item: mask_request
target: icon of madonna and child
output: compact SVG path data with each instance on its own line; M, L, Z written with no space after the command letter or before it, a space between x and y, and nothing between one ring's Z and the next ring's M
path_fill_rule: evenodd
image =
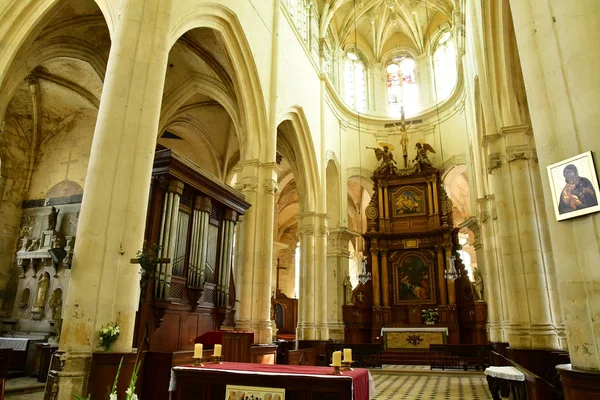
M429 267L425 265L422 258L416 255L410 255L403 260L401 265L397 267L397 300L404 302L409 302L433 300L430 273Z

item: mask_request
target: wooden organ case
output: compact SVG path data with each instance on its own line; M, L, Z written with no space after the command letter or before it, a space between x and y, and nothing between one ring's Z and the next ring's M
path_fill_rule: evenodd
M485 326L487 319L487 309L484 301L475 301L472 287L458 254L458 228L453 228L452 213L452 204L441 183L439 170L428 166L421 168L393 169L389 168L382 173L377 171L373 174L374 194L366 209L367 231L364 235L367 260L367 271L372 273L372 279L364 284L360 283L353 291L353 305L344 305L343 310L347 343L382 342L382 328L448 328L447 344L478 344L487 343ZM437 310L440 318L434 323L426 324L421 310ZM455 280L445 278L452 261L461 276Z
M250 206L241 193L220 182L216 178L185 158L168 149L155 152L145 238L148 244L157 243L162 247L158 256L171 261L167 263L158 263L148 286L142 290L133 344L141 345L147 335L150 340L149 350L169 352L194 349L194 339L206 332L217 330L221 327L233 327L235 292L233 279L234 229L239 218Z

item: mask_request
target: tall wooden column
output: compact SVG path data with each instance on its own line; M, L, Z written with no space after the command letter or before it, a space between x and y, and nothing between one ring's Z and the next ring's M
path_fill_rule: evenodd
M438 277L440 288L440 305L445 305L448 303L447 282L445 276L445 270L444 251L443 247L437 245L436 250L437 254L438 270Z
M380 251L381 255L381 261L382 263L381 268L382 284L381 282L382 301L383 305L382 314L382 320L383 324L387 324L391 323L390 295L389 271L388 260L388 249L383 247Z

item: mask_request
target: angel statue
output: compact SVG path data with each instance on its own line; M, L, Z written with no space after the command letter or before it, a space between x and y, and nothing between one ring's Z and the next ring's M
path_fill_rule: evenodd
M415 144L417 151L417 155L413 161L416 163L417 168L418 172L421 172L424 166L427 167L433 167L432 163L429 159L427 153L428 152L436 153L434 149L428 144L422 140Z
M381 160L381 164L375 171L375 173L380 173L382 174L389 170L392 174L397 172L396 162L393 158L393 153L391 152L395 149L393 145L386 143L379 143L379 146L382 146L382 148L367 147L367 149L374 149L376 157L378 161Z

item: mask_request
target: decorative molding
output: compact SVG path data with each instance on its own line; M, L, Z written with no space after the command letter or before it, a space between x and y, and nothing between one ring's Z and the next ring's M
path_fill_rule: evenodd
M272 179L265 179L263 183L263 187L265 188L265 193L270 194L276 194L278 191L278 184L276 180Z
M489 156L488 161L488 165L487 170L488 174L491 174L493 170L501 167L502 165L501 155L498 153L491 153Z
M536 150L527 145L523 145L521 146L511 146L506 148L506 158L509 163L514 161L523 160L533 160L534 162L538 162L538 159Z
M243 193L250 192L256 192L258 188L258 180L256 177L250 176L245 176L247 177L243 177L240 181L236 182L235 187L235 189Z

